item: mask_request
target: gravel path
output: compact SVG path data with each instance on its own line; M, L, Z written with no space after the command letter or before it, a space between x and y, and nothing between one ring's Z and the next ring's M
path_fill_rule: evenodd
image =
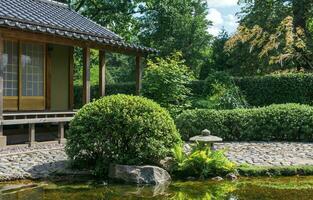
M257 166L280 166L313 165L313 143L296 143L278 142L274 142L266 143L268 142L248 143L241 143L236 142L232 143L215 144L215 148L220 149L225 149L227 150L226 154L229 159L239 164L245 163Z
M10 147L7 149L0 149L0 181L13 180L19 179L38 178L43 178L56 171L62 170L66 169L67 163L67 156L64 150L64 145L52 144L54 145L39 145L36 147L31 148L27 147Z
M56 171L66 171L67 163L67 156L65 153L63 145L56 144L46 145L38 145L32 148L26 147L11 147L4 149L0 149L0 181L33 178L43 178ZM313 143L267 143L263 142L255 143L240 143L225 143L215 144L215 149L227 149L226 154L229 159L239 164L245 163L258 166L280 166L303 165L313 165Z

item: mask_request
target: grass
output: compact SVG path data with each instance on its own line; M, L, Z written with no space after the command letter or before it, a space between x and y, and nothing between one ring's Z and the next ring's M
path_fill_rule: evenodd
M266 176L269 177L288 176L294 176L298 175L303 176L309 176L313 175L313 166L291 166L271 167L254 166L246 165L241 165L238 167L238 171L241 176L252 177Z

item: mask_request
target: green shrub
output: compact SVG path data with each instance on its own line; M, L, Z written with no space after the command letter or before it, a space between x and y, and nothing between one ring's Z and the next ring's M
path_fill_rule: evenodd
M227 109L244 108L248 107L248 103L246 101L244 97L241 93L238 87L234 85L214 84L213 85L213 95L205 98L197 99L194 100L193 105L194 108L207 109Z
M203 147L199 148L199 147L194 148L190 155L186 155L183 151L183 147L177 145L173 150L174 158L177 164L173 171L174 175L178 176L179 178L190 177L190 176L195 177L199 177L206 178L216 176L224 176L230 172L234 172L236 168L235 164L228 160L225 156L223 151L211 151L209 147Z
M189 95L191 94L191 90L186 86L193 80L193 76L189 68L185 64L181 57L181 54L177 53L170 57L164 59L159 57L155 62L151 61L148 62L148 67L145 71L143 79L143 83L144 83L142 92L144 96L153 100L159 103L163 106L167 108L173 105L181 105L185 104L187 100Z
M137 165L158 163L157 162L169 154L174 145L178 144L181 140L174 123L168 112L152 101L142 97L129 96L125 95L113 95L98 100L84 106L75 116L71 122L68 133L68 140L66 148L67 153L75 164L92 166L96 174L100 176L105 175L110 163Z
M190 82L187 86L188 87L191 89L191 94L196 97L204 96L203 95L204 91L204 87L205 81L203 80L194 80Z
M234 80L237 86L238 86L245 96L250 105L255 106L264 106L274 104L294 103L307 104L312 105L313 101L313 74L307 74L299 73L297 74L290 74L272 75L251 77L235 78Z
M182 135L183 139L187 140L192 136L200 134L203 129L210 129L214 135L219 136L228 141L313 141L313 107L295 104L286 104L284 105L274 105L266 107L249 109L219 110L191 110L183 112L176 120L176 124Z
M313 74L295 73L288 74L282 74L250 77L232 78L232 82L238 87L245 97L250 106L265 106L273 104L296 103L304 104L313 105ZM193 94L197 97L201 96L205 97L211 95L212 89L211 85L212 83L212 77L216 76L216 74L211 74L207 81L195 81L189 86L192 90ZM220 76L219 83L228 82L227 78L227 74L221 73L217 76ZM223 81L223 77L225 78Z
M215 91L214 85L219 84L221 84L227 86L233 85L233 82L231 76L228 76L230 75L224 72L222 72L216 71L218 72L213 72L209 74L209 75L206 79L205 78L203 91L205 96L209 96L214 95L214 89Z

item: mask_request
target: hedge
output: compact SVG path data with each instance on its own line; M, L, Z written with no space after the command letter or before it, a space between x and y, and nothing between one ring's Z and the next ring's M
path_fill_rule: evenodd
M267 106L273 104L296 103L313 105L313 74L295 73L292 74L271 75L263 76L246 77L238 78L233 78L234 82L240 89L243 93L245 95L246 99L251 106ZM194 81L191 85L192 91L195 96L204 96L208 95L205 91L205 81L200 80L198 81Z
M202 129L209 129L213 134L222 138L227 141L313 141L313 107L305 105L293 104L286 104L282 105L274 105L266 107L249 109L219 110L189 110L182 113L176 120L176 124L184 140L188 140L190 137L201 134Z
M250 105L257 106L262 106L274 104L294 103L307 104L311 105L313 102L313 74L284 74L282 75L272 75L256 77L247 77L234 79L236 84L241 90L245 96Z
M136 91L136 87L134 82L127 82L129 83L124 83L112 84L106 85L106 94L108 95L121 94L125 94L134 95ZM74 88L74 92L75 108L80 108L82 107L83 87L82 85L75 85ZM99 97L99 87L98 85L96 86L91 86L91 99L98 99Z
M295 73L291 74L273 75L237 78L233 78L234 82L238 86L245 96L246 99L251 106L267 106L273 104L296 103L313 105L313 74ZM111 84L106 86L106 91L108 95L119 94L135 94L135 83L133 82L127 83ZM189 86L191 89L192 93L195 97L206 96L204 92L205 85L205 81L201 80L193 81ZM75 99L76 107L80 107L82 104L82 86L75 86ZM91 86L91 95L92 99L99 97L98 86Z

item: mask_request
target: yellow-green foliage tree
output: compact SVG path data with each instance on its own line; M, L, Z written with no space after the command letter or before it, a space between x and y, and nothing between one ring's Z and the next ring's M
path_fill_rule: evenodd
M289 66L300 68L313 69L312 45L312 33L309 28L310 23L312 20L313 2L310 0L243 0L239 2L246 3L242 11L242 17L240 21L240 25L237 31L228 41L225 46L226 51L232 52L238 50L238 46L245 44L248 46L250 53L254 53L257 57L259 61L267 63L270 66L280 66L280 68L285 68Z

